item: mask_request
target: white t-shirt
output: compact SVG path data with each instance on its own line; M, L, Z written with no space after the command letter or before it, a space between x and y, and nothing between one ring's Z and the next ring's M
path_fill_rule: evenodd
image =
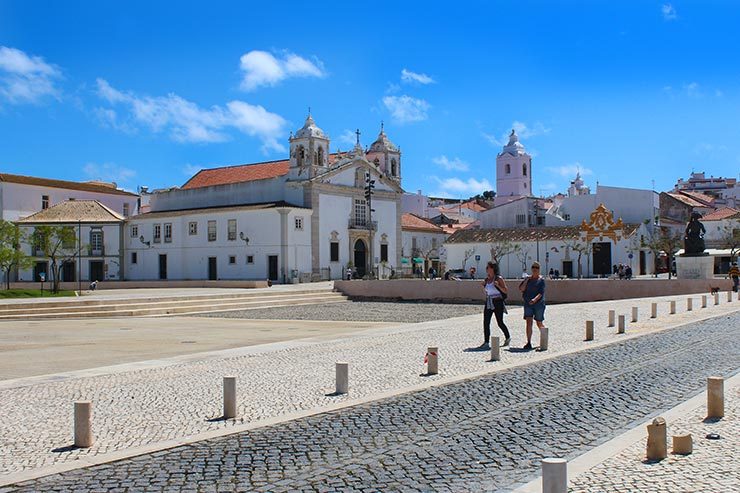
M487 296L498 297L502 297L502 295L500 291L495 285L495 280L494 282L488 283L485 284L485 291L487 295Z

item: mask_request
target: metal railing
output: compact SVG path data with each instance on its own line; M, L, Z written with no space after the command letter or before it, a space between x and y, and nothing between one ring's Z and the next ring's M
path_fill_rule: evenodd
M358 218L350 218L349 220L348 227L351 229L356 229L373 230L373 231L377 230L377 221L368 221L364 219Z

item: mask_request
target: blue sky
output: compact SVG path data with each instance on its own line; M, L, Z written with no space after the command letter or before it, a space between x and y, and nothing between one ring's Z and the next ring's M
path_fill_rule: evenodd
M0 0L0 171L75 180L106 179L128 188L180 185L198 168L285 158L289 132L301 127L309 105L317 122L332 137L332 149L349 149L357 127L366 146L375 139L382 119L389 137L402 148L403 185L406 190L465 197L495 186L494 159L508 130L515 126L533 157L534 190L546 194L565 190L577 167L589 185L609 185L667 189L693 169L713 176L737 176L740 169L740 1L537 1L433 3L425 2L143 2L45 2Z

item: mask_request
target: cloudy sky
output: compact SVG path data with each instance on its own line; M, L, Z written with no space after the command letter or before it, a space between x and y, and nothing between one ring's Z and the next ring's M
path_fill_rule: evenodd
M403 185L406 190L458 197L495 188L494 159L511 127L534 157L534 191L546 194L564 190L578 169L589 184L665 189L694 170L717 176L738 176L740 162L740 2L703 0L666 2L646 0L617 2L535 1L434 3L410 2L208 2L48 2L2 0L0 4L0 171L75 180L110 179L129 189L180 185L198 168L285 158L289 131L300 128L310 106L315 120L332 137L332 150L351 148L358 127L364 144L372 143L383 120L389 137L402 148Z

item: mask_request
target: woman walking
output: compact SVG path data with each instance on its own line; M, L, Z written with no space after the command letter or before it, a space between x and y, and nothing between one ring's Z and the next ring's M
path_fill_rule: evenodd
M523 349L528 350L533 349L531 345L533 318L539 329L544 329L545 295L545 281L540 275L540 263L534 262L531 267L531 276L529 276L520 284L519 288L523 295L524 309L524 317L526 324L526 332L527 342Z
M483 323L484 327L484 343L478 348L482 350L490 349L490 328L491 320L494 315L498 326L501 330L505 338L503 346L508 346L510 342L510 335L507 327L504 322L505 305L504 301L507 296L507 289L505 281L499 274L498 264L489 261L486 268L487 277L482 284L486 295L486 300Z

